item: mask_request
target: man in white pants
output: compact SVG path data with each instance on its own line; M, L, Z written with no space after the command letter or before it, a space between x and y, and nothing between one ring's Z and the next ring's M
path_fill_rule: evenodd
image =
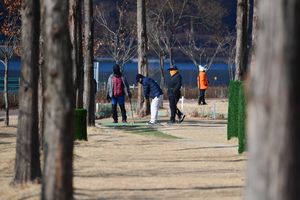
M137 74L136 77L136 82L138 82L143 85L144 93L144 98L147 99L150 97L153 99L151 105L151 120L148 122L146 123L149 125L153 125L157 124L157 120L158 110L161 102L163 98L163 93L161 89L157 83L152 79L148 77L146 77L140 74Z

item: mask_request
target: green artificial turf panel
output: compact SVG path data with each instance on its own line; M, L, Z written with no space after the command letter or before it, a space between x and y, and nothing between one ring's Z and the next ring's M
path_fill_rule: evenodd
M238 119L239 97L240 88L241 82L239 81L230 80L229 90L228 109L228 116L227 135L227 139L229 140L233 137L238 137Z
M121 126L116 127L116 128L124 131L127 132L134 134L150 137L153 137L165 139L183 139L179 137L178 137L163 133L159 131L152 127L148 126L145 127L145 126L140 127L136 126L137 127Z
M85 109L74 109L74 140L87 140L87 122L86 118L87 114L87 110Z

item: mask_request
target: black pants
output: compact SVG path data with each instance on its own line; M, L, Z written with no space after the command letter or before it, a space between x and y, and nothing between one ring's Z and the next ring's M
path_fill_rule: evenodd
M198 103L200 106L201 102L205 103L204 95L205 97L205 90L207 89L200 89L200 95L198 99Z
M112 113L114 121L118 122L116 121L118 121L117 108L117 104L112 104ZM122 117L122 121L127 121L126 111L125 108L125 104L121 104L123 105L119 105L120 109L121 109Z
M171 121L175 121L175 115L177 114L179 118L180 118L182 114L180 110L177 108L177 104L180 98L180 97L175 96L177 97L170 96L172 97L169 97L169 102L171 113L170 121L171 119Z

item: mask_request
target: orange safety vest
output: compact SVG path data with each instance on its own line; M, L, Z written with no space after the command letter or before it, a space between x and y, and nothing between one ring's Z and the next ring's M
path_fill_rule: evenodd
M199 89L208 89L209 87L209 85L206 74L205 72L199 72L199 76L197 78L197 84Z

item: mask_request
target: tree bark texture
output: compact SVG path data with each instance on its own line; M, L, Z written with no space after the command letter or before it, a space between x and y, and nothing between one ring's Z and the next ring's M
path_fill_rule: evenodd
M39 50L39 70L38 89L38 125L40 150L42 150L43 149L44 141L44 100L43 96L45 87L44 84L44 42L43 33L44 32L40 31ZM43 27L43 20L42 22L43 17L40 17L40 30L43 30L42 25ZM41 10L40 15L41 16L43 15L42 10L43 12L43 9L39 9ZM43 0L39 0L41 5L43 4Z
M5 55L5 67L4 84L4 92L5 108L5 125L8 126L9 124L9 106L8 89L8 79L9 63L9 59L7 55Z
M84 47L85 53L84 59L85 63L84 76L84 91L83 95L84 99L84 107L87 111L87 125L90 126L95 126L95 104L94 83L94 71L93 62L94 58L93 53L94 28L93 7L93 1L91 0L84 0L85 22L85 49Z
M300 85L299 81L300 71L300 25L300 2L296 0L261 0L259 6L259 26L257 54L257 70L251 72L249 92L248 113L249 164L247 173L248 175L246 194L246 199L253 200L261 199L286 200L299 199L300 195L300 147L299 149L300 137L299 133L300 127L299 119L300 107L299 99L300 97Z
M80 87L82 84L82 72L81 68L83 67L82 64L82 47L81 20L81 1L79 0L70 0L69 12L70 12L69 18L70 29L69 27L72 47L72 52L73 74L73 80L74 94L75 108L83 108L83 91L82 87Z
M69 2L58 0L44 0L43 4L44 12L43 29L45 41L44 47L45 67L45 89L44 98L45 104L44 149L44 170L42 192L42 199L73 199L73 188L72 177L73 175L72 166L74 130L74 94L72 76L72 69L71 46L68 26Z
M148 76L148 59L147 42L146 21L146 15L145 0L137 0L137 22L138 42L138 73L144 75L144 76ZM142 104L143 94L143 88L141 84L139 84L138 89L138 105L137 109L139 115L148 115L150 112L150 104L149 99L143 103Z
M38 104L37 98L38 96L39 53L39 42L40 20L40 7L39 0L24 0L21 7L22 17L22 41L21 70L19 96L19 110L18 121L17 142L15 163L13 179L13 183L25 183L31 181L35 181L41 179L40 154L39 148L38 119Z
M76 100L75 104L77 109L83 108L83 84L84 78L83 80L84 75L83 70L83 55L82 36L82 11L81 0L77 0L76 8L76 12L75 29L76 27L75 34L76 32L75 38L76 48L77 48L76 52L77 56L76 54L77 78L77 83L76 96Z
M237 3L237 10L236 29L237 33L236 46L236 58L235 67L236 65L235 80L238 81L242 81L246 72L247 68L248 60L248 55L249 35L249 22L250 8L249 4L250 4L249 0L238 0Z
M258 20L258 0L253 0L253 13L252 30L252 42L251 59L251 71L256 69L256 54L257 50L258 32L259 27Z

